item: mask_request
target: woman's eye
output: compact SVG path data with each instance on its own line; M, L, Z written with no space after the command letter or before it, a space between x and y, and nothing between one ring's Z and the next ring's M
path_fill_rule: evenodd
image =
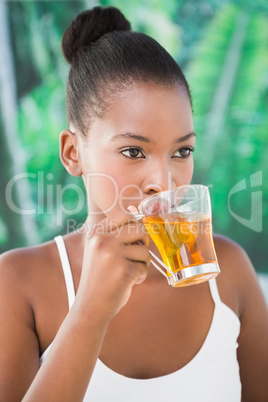
M194 153L194 148L190 147L183 147L185 148L181 148L174 153L174 157L177 157L182 159L184 158L188 158L193 151Z
M138 148L129 148L122 151L121 152L124 156L135 159L144 158L144 156L140 149Z

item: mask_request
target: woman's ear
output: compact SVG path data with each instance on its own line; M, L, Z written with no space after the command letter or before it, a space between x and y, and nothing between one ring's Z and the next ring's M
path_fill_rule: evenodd
M80 164L78 149L78 142L77 135L69 130L63 130L60 135L60 158L62 163L70 175L75 176L82 176L82 170Z

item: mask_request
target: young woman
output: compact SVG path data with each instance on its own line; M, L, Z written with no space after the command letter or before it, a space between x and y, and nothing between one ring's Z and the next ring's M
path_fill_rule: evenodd
M0 401L6 401L130 401L184 401L227 402L238 401L259 402L268 400L268 327L267 308L252 266L244 251L236 244L226 238L215 236L214 240L221 273L219 277L199 285L183 288L172 288L150 263L149 249L159 255L140 222L134 219L128 210L129 205L136 207L141 200L161 190L191 183L193 171L193 152L195 140L189 89L183 73L168 53L149 36L130 31L130 26L118 9L97 7L79 15L64 34L62 44L64 56L71 64L67 90L67 104L68 128L60 134L60 159L71 175L83 177L88 198L88 217L83 229L35 247L13 250L1 256L0 305Z

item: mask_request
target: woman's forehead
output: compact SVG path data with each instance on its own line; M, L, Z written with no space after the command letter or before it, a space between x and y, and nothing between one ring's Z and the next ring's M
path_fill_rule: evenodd
M120 124L124 123L145 123L164 122L171 118L175 119L184 116L184 119L188 119L192 120L192 112L189 98L185 90L177 85L175 86L166 86L144 83L137 83L139 84L132 85L116 94L112 95L110 102L108 98L108 106L104 114L101 119Z
M148 84L140 84L128 88L118 94L109 105L102 117L94 119L89 134L99 141L112 144L116 141L130 140L135 140L135 136L143 142L153 143L155 138L166 139L172 142L194 131L191 107L189 99L184 90L176 86L172 87L167 87ZM141 137L145 138L142 141Z

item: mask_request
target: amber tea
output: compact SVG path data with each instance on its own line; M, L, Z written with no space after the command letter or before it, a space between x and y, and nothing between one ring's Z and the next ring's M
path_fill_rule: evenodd
M171 271L176 272L188 267L195 266L206 263L217 263L217 261L212 238L211 219L208 217L192 213L192 216L183 217L173 214L165 216L164 218L157 215L143 218L143 222L150 236L156 245L161 255L163 261ZM171 275L167 270L167 276ZM198 282L199 277L194 280ZM202 275L202 281L205 279Z
M143 201L139 206L140 215L145 227L158 249L162 258L162 262L151 251L151 255L160 263L162 269L152 260L154 266L167 277L169 284L176 287L183 286L187 286L200 283L217 276L220 272L214 247L212 232L210 200L207 187L199 185L190 185L176 188L172 190L164 191L150 197Z

